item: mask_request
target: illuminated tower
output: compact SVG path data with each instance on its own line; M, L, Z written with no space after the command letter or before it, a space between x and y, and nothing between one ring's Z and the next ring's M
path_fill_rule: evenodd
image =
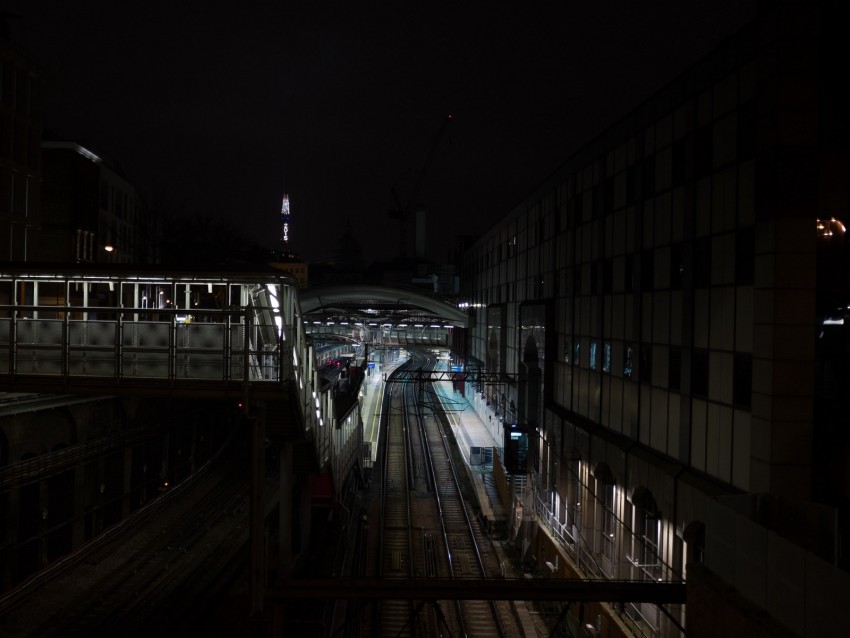
M283 245L288 247L290 234L290 223L291 219L290 212L290 207L288 194L283 195L281 214L281 242Z

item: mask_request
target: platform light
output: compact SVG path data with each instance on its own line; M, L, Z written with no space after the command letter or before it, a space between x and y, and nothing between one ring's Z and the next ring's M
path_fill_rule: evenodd
M833 236L837 233L844 234L846 231L844 224L833 217L828 220L822 219L816 219L818 236L828 238Z

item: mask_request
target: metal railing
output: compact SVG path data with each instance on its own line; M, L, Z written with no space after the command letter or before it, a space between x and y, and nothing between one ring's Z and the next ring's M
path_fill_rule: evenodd
M0 313L11 317L0 320L0 375L24 375L121 379L126 378L262 381L280 381L289 370L282 358L281 342L269 343L261 336L269 330L257 322L252 309L245 308L234 322L232 311L205 311L205 322L186 323L177 319L186 313L176 309L160 309L156 311L157 320L131 320L134 316L151 318L155 314L143 308L120 309L63 306L61 318L26 318L18 314L57 314L56 306L0 306ZM85 313L99 318L71 319L72 315Z
M630 578L636 580L669 581L676 580L676 575L673 569L656 556L652 565L640 564L629 556L619 559L619 566L614 565L618 560L611 561L611 566L607 569L600 560L601 556L583 534L579 525L567 515L566 520L562 523L547 502L538 494L535 497L535 513L539 522L545 526L585 577L595 579ZM611 605L612 609L637 637L654 638L660 635L660 608L654 604L638 603L628 603L621 605ZM618 521L618 533L628 538L631 543L635 542L634 534Z

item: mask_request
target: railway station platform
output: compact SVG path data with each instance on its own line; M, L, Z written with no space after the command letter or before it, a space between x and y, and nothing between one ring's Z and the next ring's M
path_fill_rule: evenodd
M481 516L486 526L491 529L504 524L508 517L498 497L492 475L493 457L502 444L491 426L493 422L492 415L486 424L472 404L458 389L454 388L451 381L440 381L433 384L442 408L445 412L474 484L482 511Z
M493 456L502 445L501 436L501 424L492 412L488 416L488 422L484 422L478 411L484 406L476 406L452 386L452 381L447 380L434 383L435 394L432 407L440 407L445 411L465 461L473 477L484 522L491 529L507 521L507 515L498 497L492 476ZM372 464L376 460L382 401L385 384L384 374L388 375L405 360L399 359L383 363L380 367L376 366L364 380L361 414L364 426L364 443L370 444ZM446 365L441 361L437 367Z

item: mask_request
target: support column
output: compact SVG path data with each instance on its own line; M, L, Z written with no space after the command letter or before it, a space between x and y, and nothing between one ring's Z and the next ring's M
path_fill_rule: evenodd
M293 465L293 447L291 442L283 441L279 451L280 464L279 491L279 560L281 577L288 577L292 562L292 525L297 524L292 517Z
M133 451L133 447L125 447L124 451L123 476L122 495L121 520L125 519L130 514L130 497L132 489Z
M43 479L39 481L38 531L39 539L39 549L38 572L46 567L48 563L48 532L49 526L48 517L52 514L48 511L49 497L48 480Z
M265 436L265 417L262 413L258 415L253 415L247 419L247 424L250 429L251 443L251 449L250 453L251 463L250 518L250 611L251 616L261 613L264 607L265 584L265 542L264 503L263 496L265 481L264 454Z
M279 468L278 533L278 579L284 579L288 577L292 562L292 527L294 523L292 515L292 500L293 476L292 470L293 448L291 442L281 441L278 448ZM271 611L271 636L285 636L286 622L286 601L274 600Z
M86 540L86 536L85 532L87 509L87 484L86 479L85 464L80 464L73 472L74 487L73 496L73 506L71 514L72 521L72 550L77 550Z
M8 491L4 520L0 521L5 526L5 538L11 541L18 539L18 523L20 515L20 488L15 488ZM13 564L14 560L10 548L12 544L10 542L0 555L4 560L0 561L0 576L2 580L3 591L8 591L12 588L13 578Z

